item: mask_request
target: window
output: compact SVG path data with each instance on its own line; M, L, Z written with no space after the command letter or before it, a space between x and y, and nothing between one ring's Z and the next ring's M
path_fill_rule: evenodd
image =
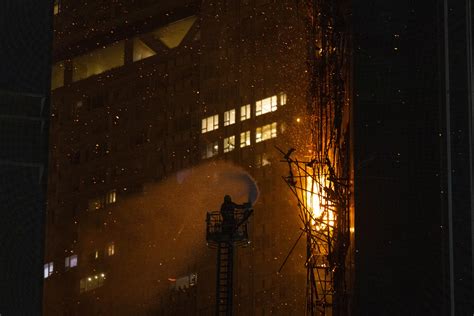
M112 190L108 192L106 196L106 204L112 204L116 202L116 190Z
M247 132L242 132L240 135L240 147L242 148L250 145L251 144L250 137L250 131L245 131Z
M108 256L113 256L115 253L115 246L114 242L112 242L107 245L107 247L106 252Z
M243 121L251 118L251 109L250 104L246 104L248 105L241 106L240 120Z
M263 154L257 154L255 157L255 165L257 168L262 167L268 165L272 164L271 163L267 154L265 153L261 153Z
M73 68L72 79L73 82L87 78L94 75L100 74L111 69L125 65L124 64L124 40L111 45L97 49L89 53L72 59Z
M49 262L49 263L44 264L44 277L45 279L52 275L52 274L54 270L54 264L53 262Z
M277 124L275 121L274 123L262 126L263 127L258 127L256 130L256 143L260 142L273 138L277 137Z
M235 109L234 109L224 112L224 126L228 126L234 124L235 122Z
M76 255L72 255L65 258L65 268L67 269L72 268L77 266L78 262L78 256Z
M105 274L104 273L100 273L95 275L83 278L80 281L80 293L86 292L97 288L103 285L104 283L105 278Z
M235 136L229 136L231 137L224 138L223 145L223 149L224 153L230 152L231 151L235 149Z
M256 116L275 111L277 110L277 97L275 94L274 96L260 100L256 102Z
M135 62L155 55L157 53L153 50L141 40L137 38L136 37L133 41L133 62Z
M210 116L206 118L202 119L202 133L204 133L212 131L218 129L219 125L219 119L217 113L216 115Z
M283 92L282 91L279 95L279 105L281 106L286 105L287 101L287 94Z
M61 8L59 0L54 0L53 13L55 15L59 14L61 12Z
M203 159L210 158L217 155L218 154L219 146L217 141L216 141L214 142L213 142L206 144L203 150L202 157Z
M162 27L157 30L153 32L153 36L161 41L166 46L171 49L179 46L193 25L198 18L195 16L191 16L186 18L179 20Z

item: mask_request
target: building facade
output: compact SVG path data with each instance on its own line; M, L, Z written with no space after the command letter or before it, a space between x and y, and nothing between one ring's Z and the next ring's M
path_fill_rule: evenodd
M0 44L3 48L0 54L0 205L0 236L2 243L0 250L0 314L19 314L32 315L41 313L42 307L43 281L41 274L43 262L46 203L46 189L48 169L48 142L50 79L51 62L50 58L52 18L51 4L46 2L27 1L20 3L13 1L4 1L0 15L3 26Z
M472 12L471 1L437 1L428 3L404 1L379 3L355 0L353 8L354 48L354 119L356 235L356 310L359 315L398 315L402 314L425 315L454 315L473 314L473 268L472 139L472 51Z
M225 179L230 172L248 173L256 180L260 193L250 225L251 245L237 250L234 292L234 307L236 315L300 315L304 313L306 277L304 266L304 245L298 245L283 268L278 272L299 233L299 220L295 211L296 203L282 178L288 171L274 145L286 150L295 146L303 151L305 97L308 79L305 74L306 47L300 11L293 1L128 1L122 2L106 1L83 4L62 0L55 4L55 32L52 89L51 147L46 252L44 271L45 285L44 313L50 315L213 315L215 303L215 250L206 249L204 230L205 211L217 210L227 189L234 192ZM233 196L238 203L246 202L246 194L237 192Z

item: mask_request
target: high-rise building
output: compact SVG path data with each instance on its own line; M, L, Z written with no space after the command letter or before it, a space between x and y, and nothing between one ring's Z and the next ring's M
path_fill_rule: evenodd
M234 310L239 315L302 314L305 308L306 271L304 245L299 243L279 273L280 268L300 233L296 202L282 179L289 171L275 145L285 150L300 145L293 140L304 134L307 79L306 70L306 44L301 14L293 1L108 1L88 3L60 0L55 6L52 94L51 158L45 267L45 315L157 315L213 315L215 304L215 251L205 248L205 211L218 210L226 189L232 190L235 200L241 204L248 198L245 192L236 190L225 181L239 173L249 173L258 185L260 193L250 225L251 244L238 250L235 263Z
M46 184L47 180L50 73L51 64L50 59L52 16L49 3L33 1L5 1L0 12L0 18L2 25L0 60L0 240L0 315L33 315L41 313L43 281L41 274L42 266L46 204Z
M405 1L389 2L355 1L353 7L354 54L354 119L356 235L356 309L359 315L467 315L473 312L473 207L472 156L473 140L472 67L472 12L471 1L435 1L430 3Z

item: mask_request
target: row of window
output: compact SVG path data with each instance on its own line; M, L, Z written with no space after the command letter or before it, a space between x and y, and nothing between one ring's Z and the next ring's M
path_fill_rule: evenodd
M68 270L77 266L78 264L78 257L77 253L69 256L68 255L65 259L65 270ZM54 270L54 262L49 262L45 264L44 265L44 277L45 279L49 277L53 274ZM111 256L115 255L115 244L116 243L112 242L106 246L105 251L105 252L107 256ZM99 258L99 252L97 249L94 254L94 258L97 259Z
M255 143L257 143L277 137L277 121L269 124L261 126L256 128L255 133ZM206 144L202 152L202 159L210 158L216 156L219 152L219 143L220 142L217 141ZM232 135L223 139L223 152L226 153L231 151L236 148L236 139L235 135ZM240 133L240 149L251 145L251 135L250 130Z
M92 51L88 53L71 59L72 69L72 81L75 82L87 78L91 76L100 74L111 69L123 66L125 63L125 39ZM146 38L149 40L159 41L164 45L171 49L180 45L182 41L197 19L196 16L190 16L181 20L169 24L147 34ZM133 39L133 62L138 61L156 55L156 51L146 44L145 38L138 37ZM65 66L66 62L62 61L53 65L52 70L52 75L51 90L64 86ZM55 8L55 13L60 11L59 3Z
M276 111L278 108L278 106L282 106L286 104L287 100L287 95L283 92L273 96L260 100L256 101L255 106L255 116L259 116L268 113ZM210 132L219 128L219 116L220 115L216 114L202 119L202 128L201 132L204 133ZM236 123L236 109L231 109L224 112L223 119L223 126L229 126ZM251 104L247 104L240 107L240 121L244 121L251 118L252 109Z

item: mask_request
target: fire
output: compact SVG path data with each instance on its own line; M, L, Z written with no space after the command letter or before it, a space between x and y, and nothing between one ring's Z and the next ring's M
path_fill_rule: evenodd
M330 231L334 225L335 221L335 214L332 209L332 204L327 197L327 193L325 192L324 187L328 187L329 183L322 175L319 180L320 181L315 181L312 176L307 176L306 181L306 199L307 209L311 212L312 218L311 222L315 230L319 230L326 229L329 224Z

